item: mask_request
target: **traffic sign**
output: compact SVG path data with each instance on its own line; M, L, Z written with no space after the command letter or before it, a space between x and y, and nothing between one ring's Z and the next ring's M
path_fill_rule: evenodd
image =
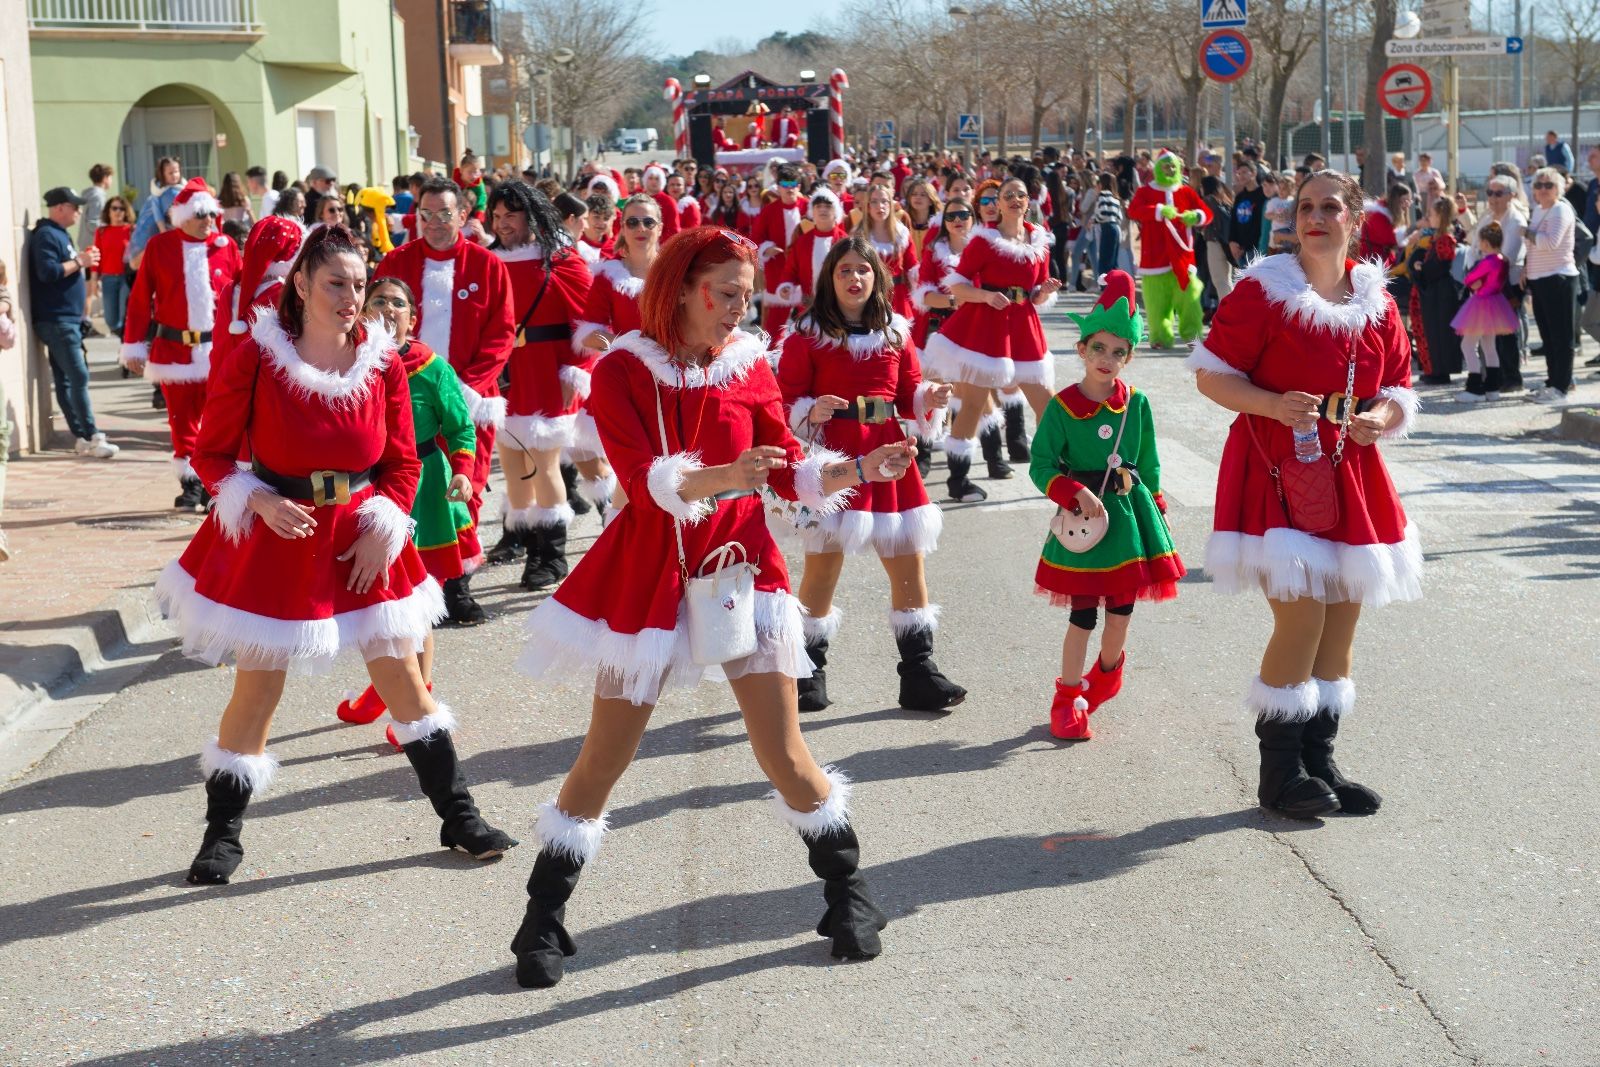
M1466 37L1471 35L1470 0L1425 0L1419 14L1422 38L1445 39Z
M891 119L882 119L875 122L875 136L878 141L891 144L895 141L895 122Z
M1381 105L1385 111L1399 118L1409 118L1421 112L1430 101L1432 91L1431 80L1422 68L1413 64L1403 63L1392 67L1385 71L1380 80L1379 93Z
M1386 55L1391 58L1435 58L1469 56L1495 56L1522 53L1524 43L1521 37L1467 37L1444 39L1392 39L1386 43Z
M959 140L968 141L976 141L981 138L982 128L982 120L979 114L960 113L958 117L958 131L957 136Z
M1222 83L1232 82L1244 76L1251 64L1253 53L1248 39L1238 30L1218 30L1207 36L1201 45L1200 54L1201 65L1206 75L1213 80Z
M1236 28L1247 26L1247 0L1200 0L1202 29Z

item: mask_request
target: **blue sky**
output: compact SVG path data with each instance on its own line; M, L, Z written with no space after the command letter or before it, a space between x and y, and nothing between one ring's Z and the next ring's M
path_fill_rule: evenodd
M663 56L683 56L702 48L710 48L726 39L734 39L747 47L776 31L801 32L836 18L845 6L843 0L811 0L802 4L738 3L717 6L681 5L658 2L646 19L650 40L657 45L657 54Z

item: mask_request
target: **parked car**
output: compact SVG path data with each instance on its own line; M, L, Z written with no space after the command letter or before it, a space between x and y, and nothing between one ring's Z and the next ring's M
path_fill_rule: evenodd
M625 153L640 153L645 149L637 137L623 137L620 144L620 150Z

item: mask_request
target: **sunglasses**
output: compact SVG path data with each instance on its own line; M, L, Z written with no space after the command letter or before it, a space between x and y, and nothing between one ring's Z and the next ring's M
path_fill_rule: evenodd
M1506 190L1491 190L1486 193L1489 198L1504 198L1510 195Z
M945 212L945 219L949 221L963 221L972 219L973 215L971 211L965 210L960 211L949 211Z
M655 229L658 225L658 220L650 217L632 217L625 219L624 223L627 228L634 229L643 228L648 230Z
M998 198L991 196L986 196L984 197L980 197L977 202L981 206L990 206L994 205L998 202Z
M1552 189L1556 188L1555 183L1547 181L1540 182L1534 182L1532 187L1536 189Z
M1027 192L1013 191L1002 195L1002 198L1008 201L1024 201L1028 200Z
M456 216L455 210L449 209L427 210L419 209L416 213L419 220L425 224L439 222L449 222Z
M797 188L799 184L798 180L779 180L777 183L778 187L788 189Z
M758 247L754 241L735 231L724 229L719 229L720 236L737 246L741 246L753 249Z

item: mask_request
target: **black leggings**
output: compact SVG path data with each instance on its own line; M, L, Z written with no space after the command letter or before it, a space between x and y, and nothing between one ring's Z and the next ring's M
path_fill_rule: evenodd
M1073 608L1069 614L1069 624L1090 631L1095 629L1098 619L1098 608ZM1106 608L1107 615L1129 616L1133 613L1134 605L1130 603Z

